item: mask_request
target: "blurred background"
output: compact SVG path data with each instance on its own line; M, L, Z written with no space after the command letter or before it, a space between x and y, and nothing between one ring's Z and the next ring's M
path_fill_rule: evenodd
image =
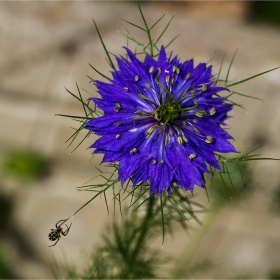
M84 115L80 104L65 91L64 86L75 93L77 83L94 95L94 86L88 83L86 75L99 78L88 65L88 62L105 74L110 70L92 21L95 20L107 46L112 53L123 53L122 46L126 45L126 39L115 30L125 31L127 27L136 38L145 38L143 34L120 19L143 25L135 2L82 2L77 1L21 2L0 2L0 214L0 278L53 278L50 265L56 259L62 266L67 262L83 267L82 256L92 252L107 224L113 220L113 213L108 214L103 199L96 199L73 218L71 231L67 237L63 237L55 247L49 248L48 234L58 220L67 218L92 197L91 193L77 192L77 188L98 174L95 166L99 165L100 157L91 158L91 151L87 149L95 138L87 139L75 152L71 153L75 145L67 149L67 140L77 125L70 119L54 116L54 114ZM186 234L178 225L174 225L174 236L167 238L161 252L175 260L170 278L280 278L280 163L276 161L253 161L242 166L246 184L237 179L237 190L229 194L219 187L210 186L210 200L221 199L213 212L201 217L205 224ZM167 2L152 1L140 3L150 26L168 10L167 20L155 30L155 38L174 13L175 18L161 42L167 44L175 35L181 34L169 49L181 56L183 61L194 57L195 63L206 62L215 54L213 63L216 74L224 53L224 69L228 68L234 52L238 49L230 77L230 81L237 81L280 65L280 2L227 2ZM260 152L265 157L280 158L280 69L236 87L236 91L264 99L260 101L237 96L232 98L235 102L243 104L246 109L234 108L229 121L236 149L244 153L264 144ZM204 190L196 189L194 198L208 206ZM153 242L152 246L161 250L161 238Z

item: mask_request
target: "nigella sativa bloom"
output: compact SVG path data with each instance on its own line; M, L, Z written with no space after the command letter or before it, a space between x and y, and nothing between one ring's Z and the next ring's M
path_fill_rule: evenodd
M118 177L122 184L130 177L134 186L140 182L144 183L149 180L150 188L150 194L156 192L159 197L164 189L170 194L173 184L178 185L184 190L194 191L194 184L204 188L204 173L208 173L207 164L217 169L221 169L213 152L220 152L224 153L235 152L235 148L227 140L233 138L220 126L225 124L228 112L232 109L232 105L225 103L225 99L216 95L227 88L214 86L215 80L211 73L212 67L200 62L195 68L192 60L181 63L178 57L167 56L164 46L162 47L156 60L147 54L143 62L139 60L127 47L126 49L129 60L123 57L117 58L118 70L112 72L113 78L107 83L96 80L94 82L102 99L90 98L96 103L97 107L104 111L104 115L87 121L85 128L101 136L90 148L96 148L95 152L104 154L103 162L119 163Z

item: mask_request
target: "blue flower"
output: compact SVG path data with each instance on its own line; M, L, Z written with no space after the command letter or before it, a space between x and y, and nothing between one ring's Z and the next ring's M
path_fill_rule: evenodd
M181 64L178 57L167 56L163 46L156 60L147 54L144 61L138 60L134 54L127 48L126 49L129 60L123 57L117 58L118 70L113 71L108 83L96 80L94 82L102 99L90 98L104 112L103 116L91 119L85 124L85 128L101 136L90 148L96 148L95 152L104 154L103 162L119 163L118 176L122 184L130 178L134 185L149 181L151 194L156 192L159 197L165 188L169 195L173 186L178 185L184 190L193 192L194 185L204 187L204 173L208 173L207 164L217 169L221 169L213 152L219 152L223 153L236 152L234 146L227 140L233 138L220 126L225 124L228 112L232 109L232 105L225 103L225 99L214 94L227 88L214 86L215 81L211 73L212 67L200 62L195 68L192 59Z

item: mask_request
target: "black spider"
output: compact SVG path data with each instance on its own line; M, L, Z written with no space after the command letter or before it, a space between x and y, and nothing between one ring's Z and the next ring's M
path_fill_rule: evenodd
M51 231L48 236L49 238L49 240L53 241L58 240L52 245L48 247L50 247L55 246L59 240L61 236L61 233L64 236L66 236L68 233L72 224L72 222L69 227L65 224L65 225L67 228L67 230L63 231L63 228L61 227L69 218L67 219L63 219L57 222L55 226L56 226L56 229L51 229Z

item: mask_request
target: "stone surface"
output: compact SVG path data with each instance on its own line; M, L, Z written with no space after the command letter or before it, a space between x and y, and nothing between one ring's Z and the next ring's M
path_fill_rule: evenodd
M75 216L69 236L61 240L58 246L50 248L47 234L58 220L70 216L91 197L88 193L77 192L76 188L96 175L100 157L91 160L90 151L86 148L94 141L94 137L85 141L79 149L69 156L71 149L64 143L71 134L72 120L53 116L57 113L76 115L83 114L82 107L64 90L64 86L76 92L75 80L82 87L94 94L94 87L85 75L100 78L87 64L91 63L103 73L110 71L105 59L105 55L91 20L96 20L106 44L114 54L124 53L121 48L127 42L115 29L123 31L127 27L136 37L147 41L143 33L131 26L127 26L120 19L138 23L142 22L135 3L90 2L0 2L0 99L0 152L2 156L12 148L33 148L44 152L54 160L51 176L41 182L25 184L2 179L3 191L15 197L16 207L13 217L14 231L19 231L24 240L13 234L5 242L12 252L18 278L52 278L47 263L55 255L60 262L67 260L82 266L81 252L90 253L95 245L100 242L100 236L106 224L113 220L112 214L107 215L104 199L97 199ZM236 81L280 65L280 45L279 30L267 27L248 24L244 19L244 3L197 4L193 2L183 3L154 2L142 4L149 25L169 9L168 20L175 11L176 15L162 42L167 44L175 35L181 34L173 44L174 54L180 54L183 60L194 57L196 63L207 61L216 53L214 62L216 73L222 58L226 52L224 65L226 70L236 49L238 50L229 80ZM255 193L242 201L227 207L220 212L204 237L194 255L192 262L197 263L203 259L213 261L213 266L207 271L196 275L202 278L228 278L248 274L251 278L266 277L269 270L278 265L280 244L278 236L280 224L279 217L272 217L269 208L271 193L279 181L279 163L267 161L249 163L256 177L253 182L258 185ZM268 157L280 157L279 140L280 69L257 79L236 87L236 90L266 100L259 101L236 96L234 101L244 104L246 110L237 108L230 114L235 117L229 121L237 149L244 152L266 142L260 153ZM162 250L183 261L184 249L194 232L189 237L177 226L174 239L168 238ZM160 238L152 245L161 249ZM155 34L160 34L160 29L155 28ZM199 196L205 196L204 192L199 192ZM25 248L22 243L28 243Z

